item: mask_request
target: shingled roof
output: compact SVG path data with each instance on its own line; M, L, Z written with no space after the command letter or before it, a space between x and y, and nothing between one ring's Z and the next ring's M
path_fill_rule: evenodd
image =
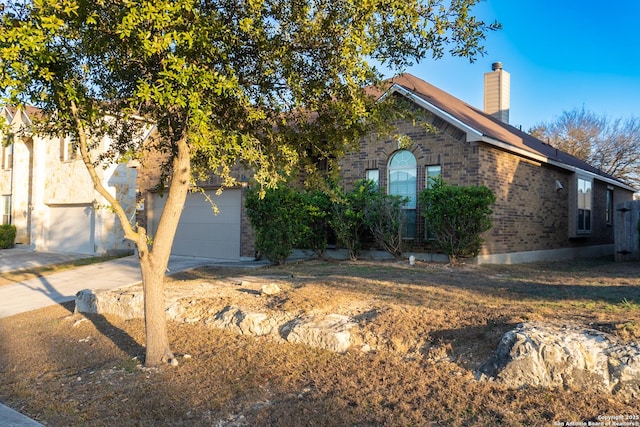
M390 80L385 81L382 90L371 90L370 93L375 96L379 96L403 89L423 103L427 103L475 131L481 137L477 139L490 144L500 145L503 149L510 149L521 154L529 154L550 164L572 170L578 169L598 176L630 190L634 190L618 179L563 151L557 149L511 125L507 124L424 81L408 73L403 73Z

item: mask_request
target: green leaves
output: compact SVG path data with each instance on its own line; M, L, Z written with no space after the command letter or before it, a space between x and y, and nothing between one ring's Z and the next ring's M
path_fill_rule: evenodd
M143 115L155 123L162 138L158 148L172 155L177 152L177 142L185 135L194 155L194 170L226 173L239 161L251 168L263 186L284 178L306 161L305 169L316 159L334 159L356 145L361 135L383 122L380 108L362 89L381 78L372 61L400 70L432 53L433 58L442 56L445 46L450 46L452 54L472 57L484 53L479 42L497 26L476 20L470 11L479 0L341 0L328 2L264 0L30 0L1 11L0 52L0 88L12 102L33 103L63 119L54 125L66 132L74 127L67 113L71 99L78 104L88 127L97 107L106 105L128 114ZM119 152L129 152L137 143L120 138Z
M439 247L448 255L451 262L455 264L460 257L478 255L482 242L481 234L491 228L491 214L490 205L496 201L495 196L491 190L484 186L456 186L448 185L438 176L431 183L430 187L420 193L420 201L422 208L422 214L426 221L426 226L434 236Z
M306 215L304 199L302 194L286 186L266 190L261 198L259 189L253 189L247 193L246 204L247 214L256 233L256 248L271 261L277 264L284 263L300 239L306 232Z

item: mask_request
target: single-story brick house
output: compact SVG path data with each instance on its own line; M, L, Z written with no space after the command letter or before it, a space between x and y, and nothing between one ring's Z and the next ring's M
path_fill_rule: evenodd
M480 110L409 74L403 74L393 79L383 96L403 96L424 112L424 121L431 125L431 129L412 121L397 123L398 133L410 136L413 142L400 148L398 141L371 136L362 142L358 152L347 155L341 162L343 179L346 186L361 178L367 177L379 181L379 186L390 193L408 196L411 201L407 206L408 216L415 219L407 231L407 236L415 240L418 247L425 239L425 229L416 200L417 194L427 186L428 176L441 175L447 183L458 185L484 185L492 189L498 198L493 206L492 229L483 235L485 240L478 262L502 263L613 254L615 205L632 199L634 189L584 162L557 149L508 124L509 108L509 76L497 62L493 70L485 74L485 111Z
M428 239L417 201L418 193L427 186L429 176L440 175L451 185L485 185L494 191L497 197L492 218L493 228L484 235L485 243L477 260L481 263L505 263L614 254L614 206L632 199L634 189L584 162L557 149L508 124L510 75L496 62L493 70L485 74L485 101L484 112L410 74L403 74L389 81L387 89L375 95L405 97L421 114L422 122L411 120L397 123L397 133L411 139L384 139L372 134L361 140L359 151L348 154L340 161L343 184L348 190L357 179L367 178L377 181L380 188L392 194L407 196L411 200L406 206L407 217L411 219L405 234L417 251L428 247ZM213 195L217 187L214 179L205 189L219 206L221 215L212 216L210 204L198 193L190 194L184 210L173 250L175 254L226 259L237 259L254 256L252 233L243 208L245 186L226 190L219 196ZM147 192L146 205L148 228L152 235L162 204L161 197ZM139 189L151 188L154 181L152 167L139 172Z

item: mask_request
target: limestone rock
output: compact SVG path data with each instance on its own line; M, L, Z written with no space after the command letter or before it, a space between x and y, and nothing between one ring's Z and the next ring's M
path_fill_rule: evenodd
M115 314L125 319L144 318L144 303L142 294L138 292L129 292L125 290L113 291L95 291L88 289L79 291L76 295L76 300L75 312L84 313Z
M487 376L510 387L517 388L529 386L575 389L589 389L618 395L627 400L640 397L640 347L637 343L631 344L623 344L613 335L571 324L563 325L556 325L545 323L524 323L504 335L495 353L484 364L479 371L480 376Z
M168 306L166 310L167 317L168 319L177 320L181 319L185 322L184 315L185 310L184 308L180 301L176 301Z
M207 322L218 328L229 330L236 333L244 335L253 335L257 336L273 334L277 334L280 324L283 320L276 317L267 315L266 313L245 311L238 307L228 306L217 314Z
M317 319L313 317L295 320L289 327L285 337L289 342L302 343L314 347L322 348L337 352L344 352L348 350L351 344L350 340L351 336L350 329L357 325L347 316L334 314L330 314L325 317Z
M281 293L281 288L275 283L272 283L268 284L262 285L260 293L262 294L260 295L266 295L270 296L275 295Z

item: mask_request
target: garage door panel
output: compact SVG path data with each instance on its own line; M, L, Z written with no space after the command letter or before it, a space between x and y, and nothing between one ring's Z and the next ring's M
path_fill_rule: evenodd
M213 225L187 224L180 224L177 231L175 240L202 241L220 241L232 243L231 241L238 238L240 229L233 224L217 224Z
M226 190L219 196L215 195L215 191L206 191L211 201L198 192L188 194L179 222L178 227L172 248L172 255L190 256L219 259L239 259L240 251L241 190ZM152 230L156 229L166 198L156 197L153 204L153 220ZM211 200L218 207L219 211L218 215L214 214Z
M196 223L209 224L213 222L218 223L231 223L236 222L240 215L240 207L225 206L221 206L217 215L214 212L210 206L206 207L201 206L199 207L188 206L188 209L183 209L181 216L181 221L188 223Z
M56 252L64 252L94 254L94 245L91 238L93 234L94 222L93 216L94 212L90 206L56 206L49 209L49 223L47 241L47 249Z
M211 224L180 224L176 236L177 238L191 240L202 240L206 241L215 240L221 240L228 241L237 237L240 230L235 224L217 224L212 226Z
M171 252L176 255L198 257L202 258L223 259L237 259L237 256L229 256L229 254L224 255L227 251L229 246L222 241L207 241L199 240L201 241L193 240L190 241L182 240L175 241Z
M212 207L211 201L214 205L223 206L235 206L240 200L240 190L224 190L221 195L216 195L214 191L205 191L206 197L200 192L189 193L187 196L190 206Z

